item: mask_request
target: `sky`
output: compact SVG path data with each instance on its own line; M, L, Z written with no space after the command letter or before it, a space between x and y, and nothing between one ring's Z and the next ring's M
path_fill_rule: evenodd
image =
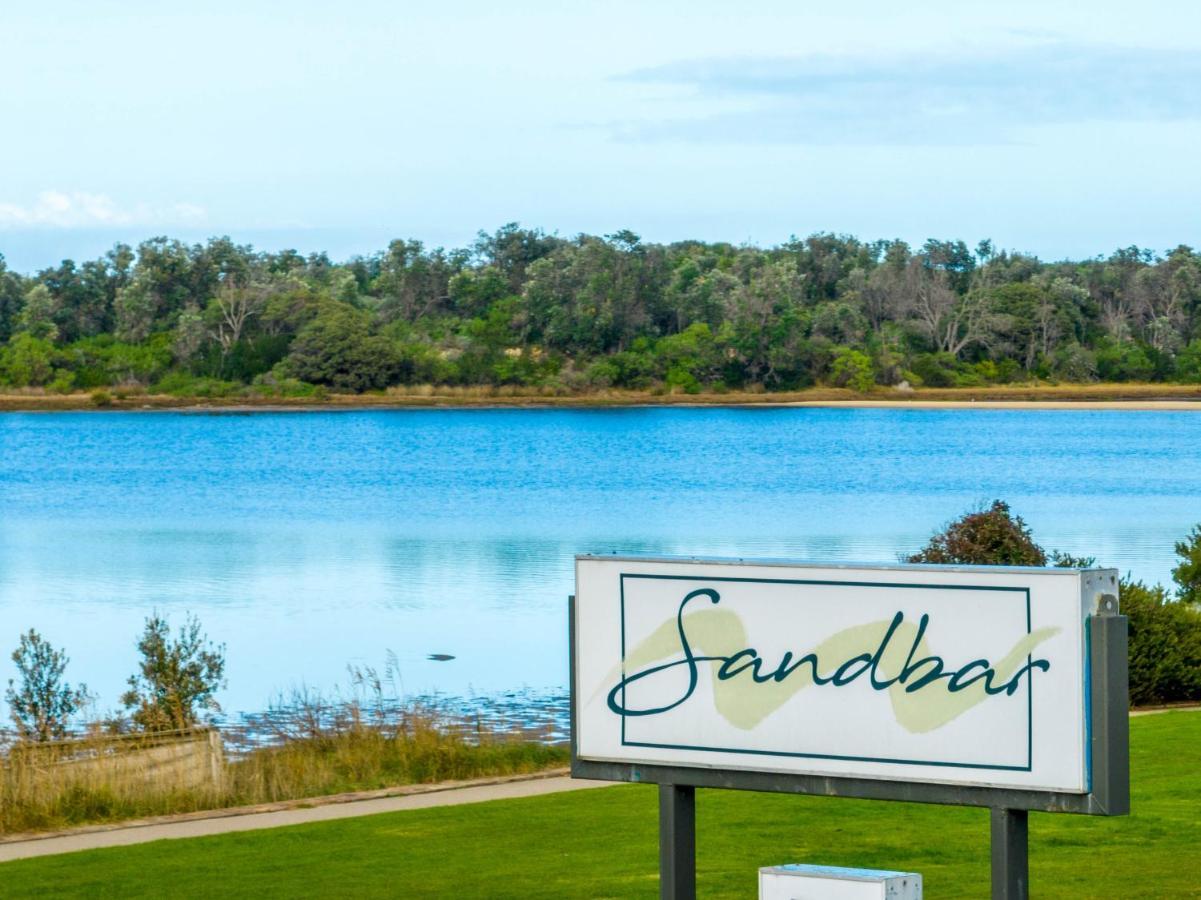
M337 259L374 252L399 236L454 247L512 220L566 236L631 229L650 240L708 239L769 245L821 230L922 243L928 237L980 240L1050 258L1095 256L1132 243L1158 250L1201 243L1201 9L1196 0L1127 2L808 2L506 0L419 4L400 0L166 3L141 0L0 0L0 249L11 268L26 272L162 233L193 241L221 233L265 249L327 250Z

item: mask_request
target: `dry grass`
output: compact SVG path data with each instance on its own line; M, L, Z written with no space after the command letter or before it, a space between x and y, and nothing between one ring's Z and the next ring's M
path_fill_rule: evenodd
M817 387L799 391L768 392L757 386L741 391L692 394L676 392L605 389L572 392L552 387L492 386L461 387L425 385L399 386L367 394L323 394L313 397L275 397L248 390L246 394L220 399L115 391L100 406L89 393L58 394L32 389L0 393L0 411L43 410L127 410L189 408L214 409L327 409L506 406L597 407L645 405L705 405L842 404L899 406L933 404L980 403L1119 403L1131 405L1169 401L1201 401L1201 385L1171 384L1060 384L1034 383L966 388L922 388L904 393L882 387L864 395L842 388Z
M222 805L242 805L324 795L353 790L368 790L413 783L426 783L533 772L567 763L567 748L507 737L488 737L477 743L432 727L421 727L407 734L391 735L369 726L330 735L289 742L277 747L261 749L230 765L229 801Z
M369 718L353 708L330 721L310 710L291 719L290 734L275 743L253 747L231 759L206 753L207 732L160 735L93 736L47 746L14 745L0 761L0 834L52 830L93 823L281 801L351 791L488 776L534 772L566 764L567 748L531 740L529 735L492 734L459 728L421 710L407 709ZM163 765L164 752L183 760Z

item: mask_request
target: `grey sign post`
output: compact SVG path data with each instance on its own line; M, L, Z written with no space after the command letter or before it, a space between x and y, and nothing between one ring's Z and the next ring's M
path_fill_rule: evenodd
M1018 900L1029 896L1028 847L1028 813L1032 811L1111 816L1129 813L1129 756L1127 618L1119 614L1117 597L1104 595L1087 622L1089 709L1089 757L1091 761L1091 783L1086 794L967 785L942 784L608 761L582 758L578 754L577 655L577 598L569 598L569 635L571 678L571 771L574 778L659 784L660 836L660 897L680 900L696 897L695 788L701 787L983 807L991 809L991 895L998 900Z

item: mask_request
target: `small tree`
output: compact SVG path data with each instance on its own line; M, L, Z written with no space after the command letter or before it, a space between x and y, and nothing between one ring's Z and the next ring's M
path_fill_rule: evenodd
M847 387L859 393L867 393L875 386L875 380L871 358L863 352L847 347L838 349L831 368L831 380L836 386Z
M144 631L137 645L141 658L138 672L127 680L130 688L121 698L126 708L131 709L133 722L145 731L183 730L197 725L201 709L221 711L213 695L224 686L225 647L211 643L203 632L198 618L189 616L173 640L167 619L155 613L146 620Z
M1178 597L1180 601L1188 603L1201 603L1201 525L1195 525L1185 540L1175 543L1175 551L1182 561L1173 570L1172 575L1178 586Z
M86 703L88 696L85 684L74 687L62 681L68 659L64 651L56 649L31 628L27 633L21 635L18 648L11 654L19 675L19 687L12 678L8 682L6 696L12 720L23 738L43 742L65 737L69 720Z
M1047 554L1032 538L1030 530L1021 517L1012 515L1008 504L997 499L989 508L973 511L948 524L942 532L936 533L922 550L907 557L906 562L917 563L992 565L1044 566L1047 562Z

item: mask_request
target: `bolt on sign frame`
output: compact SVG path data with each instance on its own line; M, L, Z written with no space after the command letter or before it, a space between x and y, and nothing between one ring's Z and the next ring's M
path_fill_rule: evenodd
M582 555L576 558L576 594L569 599L571 766L573 777L660 785L660 896L674 899L695 897L695 788L705 787L987 807L991 812L993 898L1028 897L1028 811L1118 816L1129 813L1127 621L1117 610L1117 571L1012 567L817 565L780 561Z

